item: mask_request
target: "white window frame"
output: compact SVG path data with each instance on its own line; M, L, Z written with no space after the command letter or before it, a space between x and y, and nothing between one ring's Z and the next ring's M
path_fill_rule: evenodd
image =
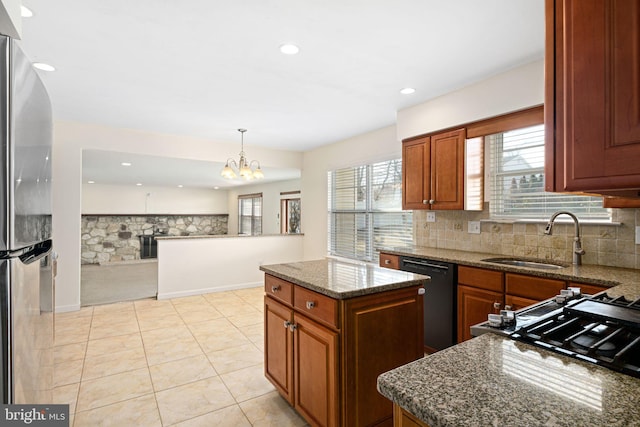
M604 222L611 222L612 216L611 209L602 208L602 198L582 195L544 192L544 125L536 125L514 130L485 136L485 142L488 146L489 160L489 191L490 219L495 220L528 221L547 221L554 212L561 210L568 210L575 214L581 221ZM517 167L513 166L508 171L501 162L504 158L502 148L504 134L508 140L509 136L524 131L528 132L526 136L515 136L527 141L528 150L520 150L512 147L510 151L518 154L521 160ZM529 167L524 164L530 162L538 165Z
M262 235L262 219L263 197L263 193L256 193L252 194L238 195L238 234L243 235ZM244 213L242 205L244 200L251 200L250 216L248 212ZM243 225L243 217L247 217L250 218L250 223L249 230L244 230Z
M369 262L376 261L381 248L392 246L399 246L413 243L412 211L402 211L401 200L401 179L402 159L393 159L388 161L328 171L328 229L327 246L329 255ZM375 190L384 191L392 191L397 201L393 206L385 206L375 202ZM349 188L352 188L353 203L351 208L337 207L336 194L344 201L343 197L349 197ZM373 176L386 168L385 176L379 175L378 179L383 179L382 183ZM352 184L343 178L345 176L353 175ZM337 180L342 184L341 191L336 191ZM393 176L391 181L386 180L391 172Z

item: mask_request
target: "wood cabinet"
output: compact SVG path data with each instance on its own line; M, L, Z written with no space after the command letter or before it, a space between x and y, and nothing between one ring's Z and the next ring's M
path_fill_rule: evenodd
M559 294L561 290L566 288L566 282L562 280L558 280L520 274L505 273L505 294L508 296L514 296L532 300L535 302L554 297Z
M482 180L482 144L480 139L466 141L466 129L459 129L438 134L413 138L403 141L403 209L424 209L445 210L482 209L479 197L468 198L465 191L467 181L477 182L472 187L480 192L481 185L477 183ZM474 165L468 165L467 154ZM473 172L472 177L469 173L470 167Z
M423 296L418 293L421 285L342 300L337 300L285 281L291 288L290 300L280 279L266 274L265 282L265 374L279 392L312 426L365 426L392 425L392 403L377 392L376 379L382 373L415 360L423 356ZM280 284L281 290L272 291Z
M523 274L510 273L473 267L458 266L458 308L458 343L471 338L470 326L486 321L489 313L499 313L500 309L508 308L512 310L518 310L560 294L561 290L570 287L580 287L583 294L592 295L607 289L603 286L551 279Z
M545 186L547 191L573 191L638 197L640 186L640 77L640 3L636 0L546 0L546 57L545 118L546 134L545 153L546 157Z
M379 258L379 266L397 270L400 268L400 257L397 255L388 254L384 253L380 253Z
M470 331L471 326L487 320L488 313L497 313L504 305L504 275L502 272L472 267L462 266L458 266L458 281L457 294L458 330L457 337L459 343L472 338Z
M429 426L407 411L402 408L398 404L394 403L394 422L393 427L429 427Z
M593 284L589 284L573 282L569 282L567 286L570 287L579 287L582 294L593 295L597 294L608 289L607 287Z

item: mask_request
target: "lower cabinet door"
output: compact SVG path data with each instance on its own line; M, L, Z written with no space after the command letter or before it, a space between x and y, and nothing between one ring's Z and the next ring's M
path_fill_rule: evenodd
M292 406L294 402L293 395L293 346L292 342L293 336L289 326L292 324L293 316L293 310L269 297L265 297L265 349L264 353L265 357L265 375L274 385L282 396L287 399Z
M339 426L338 404L339 400L338 386L338 333L326 328L307 318L296 313L294 317L295 330L294 339L295 408L313 425L324 426Z
M470 330L470 326L486 321L489 313L495 313L504 306L504 295L501 293L459 285L457 286L458 295L458 343L472 338ZM495 303L499 304L499 308L494 308Z

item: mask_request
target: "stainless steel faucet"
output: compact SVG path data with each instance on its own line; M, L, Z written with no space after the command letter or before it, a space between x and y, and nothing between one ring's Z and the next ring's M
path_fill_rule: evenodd
M580 228L579 221L577 217L573 214L567 211L558 211L553 214L550 219L544 231L544 235L552 235L552 230L554 223L555 219L560 215L565 214L571 217L575 224L575 234L573 248L573 265L582 265L582 256L585 252L581 245Z

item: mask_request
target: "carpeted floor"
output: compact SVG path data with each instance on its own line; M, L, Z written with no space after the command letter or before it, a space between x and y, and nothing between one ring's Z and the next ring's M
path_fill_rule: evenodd
M138 262L104 265L81 265L81 306L105 304L124 301L130 301L155 297L157 293L157 260L146 260Z

